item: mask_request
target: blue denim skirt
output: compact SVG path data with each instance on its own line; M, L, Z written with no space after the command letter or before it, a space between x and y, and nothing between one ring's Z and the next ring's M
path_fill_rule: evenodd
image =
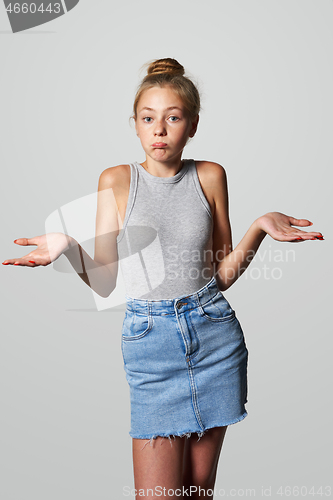
M248 352L241 326L232 307L219 289L214 275L207 284L195 293L178 297L172 300L151 300L131 298L126 295L126 309L122 329L121 343L126 377L130 390L131 414L131 429L129 433L132 438L153 440L158 436L166 437L185 436L189 437L192 433L197 433L199 438L210 428L229 425L241 421L248 415L244 405L247 401L247 372Z

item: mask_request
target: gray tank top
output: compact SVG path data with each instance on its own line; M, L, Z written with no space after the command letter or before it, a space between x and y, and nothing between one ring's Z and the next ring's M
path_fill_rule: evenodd
M127 297L155 300L172 299L182 295L194 293L208 283L213 275L212 256L212 244L213 220L209 204L203 192L198 178L195 160L184 160L181 170L173 177L157 177L148 172L137 162L130 164L131 174L129 194L123 226L117 237L118 257Z

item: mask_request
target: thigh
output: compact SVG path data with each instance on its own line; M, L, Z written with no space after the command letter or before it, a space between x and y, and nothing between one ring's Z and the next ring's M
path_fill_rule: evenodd
M193 435L186 441L184 450L183 473L183 481L184 487L190 488L190 486L194 486L204 488L214 488L218 463L223 442L227 428L227 426L217 427L207 430L198 442L197 436Z
M185 441L184 437L169 438L165 437L158 437L152 441L132 438L133 464L135 488L138 493L141 488L146 496L150 498L159 498L162 494L158 494L158 488L163 488L175 490L182 489L182 477L183 457ZM156 496L150 491L148 496L147 491L148 488L157 493ZM167 497L170 498L179 498L179 493L178 495Z

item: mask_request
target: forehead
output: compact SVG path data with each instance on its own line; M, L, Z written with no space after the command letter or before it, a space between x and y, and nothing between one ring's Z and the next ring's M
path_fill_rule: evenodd
M184 110L184 106L181 99L174 89L170 86L163 87L153 87L144 91L139 100L138 105L138 113L143 108L148 107L156 111L165 109L174 106Z

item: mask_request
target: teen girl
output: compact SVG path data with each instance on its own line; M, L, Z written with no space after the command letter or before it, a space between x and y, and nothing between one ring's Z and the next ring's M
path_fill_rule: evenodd
M277 241L293 242L324 238L320 232L309 232L296 228L313 225L310 221L291 217L278 212L267 213L255 220L234 250L228 213L228 197L226 171L220 164L208 161L182 160L183 150L188 140L196 134L201 100L193 81L184 76L184 68L176 60L168 58L152 62L135 96L133 119L146 157L143 163L123 164L103 171L99 179L94 260L72 237L58 233L15 240L18 245L38 245L23 258L5 260L3 264L31 266L48 265L64 253L83 280L97 293L106 298L114 290L120 261L126 287L126 311L122 331L122 350L126 375L130 387L134 477L138 497L161 498L160 491L167 498L181 498L185 489L194 498L199 498L199 488L210 496L214 487L219 457L227 426L246 418L248 353L242 329L234 311L222 292L230 287L245 270L267 234Z

